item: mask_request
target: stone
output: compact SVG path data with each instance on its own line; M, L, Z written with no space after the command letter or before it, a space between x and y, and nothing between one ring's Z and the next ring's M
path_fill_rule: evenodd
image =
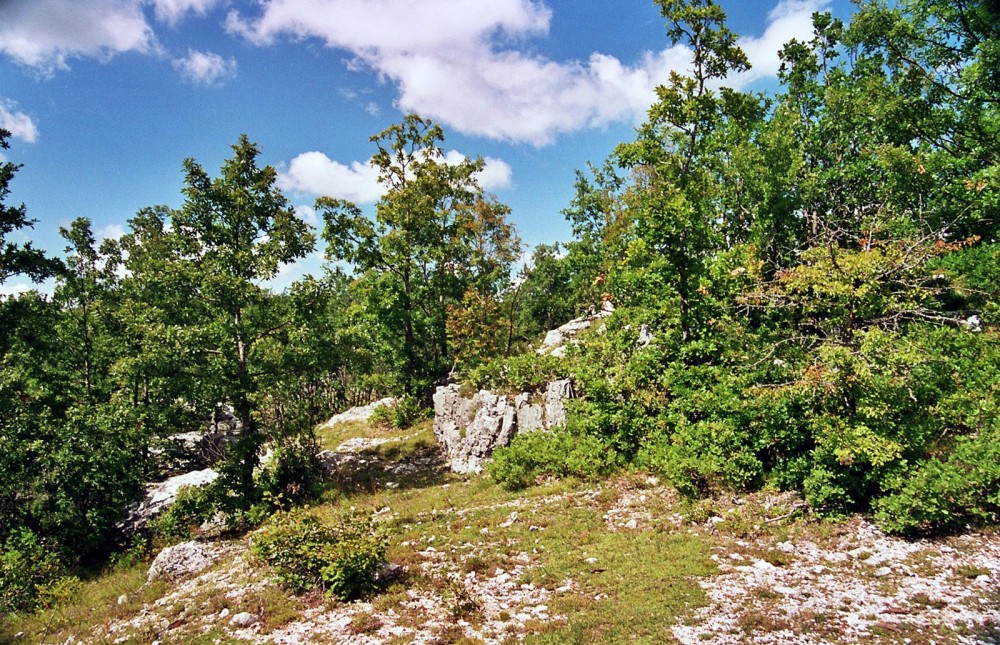
M606 302L605 308L595 313L572 320L565 324L548 332L536 352L542 355L563 356L569 346L576 343L578 335L588 330L597 322L613 313L613 306Z
M482 390L470 399L463 396L457 384L438 388L433 397L435 409L434 432L445 449L451 469L458 473L479 473L495 448L508 445L516 432L516 410L513 404L507 397Z
M238 628L247 628L256 624L259 620L257 616L248 612L241 612L234 615L229 622L231 626Z
M544 430L546 428L545 419L545 407L544 403L532 403L533 397L531 393L524 392L517 395L514 400L514 406L516 410L518 423L518 432L528 432Z
M398 400L393 397L387 397L366 405L354 407L331 417L324 425L329 427L340 423L362 421L367 421L378 407L393 406Z
M565 400L574 395L571 380L565 379L548 383L538 402L534 402L536 395L525 392L512 397L482 390L470 397L463 395L460 387L454 384L438 387L433 397L435 414L434 432L444 449L451 469L456 473L475 474L479 473L496 448L508 445L517 433L543 430L566 424ZM326 462L331 457L321 453L320 458Z
M147 574L147 581L151 582L155 580L162 579L173 582L198 573L206 569L215 562L215 554L205 545L196 541L188 541L164 549L155 558Z
M566 415L565 400L573 398L574 394L572 386L572 382L568 379L553 381L547 385L545 393L545 417L544 424L545 428L551 428L565 425L566 421Z
M136 531L145 527L150 521L164 512L169 506L175 502L181 490L186 487L200 487L210 484L219 477L219 473L211 468L186 473L172 477L162 482L147 484L145 498L139 505L133 508L124 524L125 531Z

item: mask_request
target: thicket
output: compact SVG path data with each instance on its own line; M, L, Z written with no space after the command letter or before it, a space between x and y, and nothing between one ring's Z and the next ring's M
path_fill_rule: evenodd
M600 334L591 334L564 365L586 399L575 413L589 433L628 462L651 468L688 496L769 486L801 490L814 508L827 511L872 511L885 529L902 533L934 532L997 522L1000 511L997 467L1000 391L998 200L1000 196L1000 18L990 3L908 0L898 3L862 2L848 25L827 14L815 13L813 39L788 43L781 52L780 91L766 97L727 89L726 83L749 66L721 10L710 0L659 0L671 40L694 52L689 74L672 73L634 141L620 145L604 167L580 178L569 216L579 237L564 258L542 268L550 278L583 265L617 309ZM497 455L497 478L519 482L537 472L540 459L517 444ZM577 447L556 436L542 470L559 475L575 457ZM649 345L636 342L642 325L656 338ZM581 304L597 305L595 294L577 290Z

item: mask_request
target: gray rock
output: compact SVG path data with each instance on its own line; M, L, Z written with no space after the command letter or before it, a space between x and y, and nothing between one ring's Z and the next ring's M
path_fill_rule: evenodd
M526 432L537 431L546 429L546 410L545 403L533 403L533 396L529 393L524 392L517 395L514 400L514 405L516 410L518 426L518 432Z
M434 431L446 454L451 470L460 473L479 473L496 448L508 445L517 433L545 430L566 423L565 399L573 397L572 384L568 379L549 383L539 402L535 402L532 393L521 393L512 398L483 390L471 397L463 396L458 385L439 386L433 398L435 411Z
M543 355L563 356L568 346L574 344L580 334L589 329L598 321L612 314L614 309L610 303L605 303L605 308L595 313L572 320L565 324L548 332L536 352Z
M387 397L364 406L358 406L333 416L323 425L332 426L340 423L362 421L367 421L375 410L379 407L394 405L398 399L391 397Z
M151 582L155 580L162 579L173 582L200 572L212 565L215 560L215 555L212 550L205 545L195 541L188 541L165 549L156 556L147 574L147 581Z
M132 510L124 525L125 529L134 531L145 527L148 522L161 514L176 500L180 490L186 487L200 487L211 483L219 477L219 473L212 469L205 469L186 473L172 477L162 482L147 484L145 498L137 507Z
M550 382L546 388L545 397L545 428L549 428L566 425L566 417L565 400L573 398L574 394L571 381L566 379Z
M256 624L259 620L257 616L248 612L242 612L235 614L229 622L231 626L238 628L247 628Z

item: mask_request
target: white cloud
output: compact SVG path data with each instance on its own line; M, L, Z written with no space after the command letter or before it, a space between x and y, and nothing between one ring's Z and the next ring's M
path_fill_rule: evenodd
M370 163L354 161L346 165L331 159L322 152L310 151L296 156L289 164L287 170L279 174L278 186L283 190L319 196L327 196L350 201L359 204L375 203L384 194L384 187L378 183L378 170ZM485 158L485 167L477 176L481 187L490 190L510 187L512 182L512 170L508 163L499 159ZM462 153L452 150L444 154L444 163L457 164L467 159ZM302 213L305 219L308 214Z
M154 9L154 13L157 19L174 25L189 13L197 14L202 16L207 14L209 10L219 4L219 0L151 0Z
M33 68L43 75L50 75L60 69L68 69L68 59L83 57L109 58L119 53L130 51L151 52L157 49L155 37L144 17L139 0L26 0L4 0L0 14L0 51L22 64Z
M767 29L760 37L742 37L739 42L754 67L741 75L741 81L747 83L763 78L776 76L780 67L780 60L778 54L785 43L794 38L805 41L811 37L813 29L812 24L812 14L823 9L829 4L829 0L783 0L769 13Z
M281 189L316 195L328 196L360 203L370 203L376 201L381 194L381 187L378 183L378 171L369 164L355 161L348 166L335 161L318 151L301 153L291 161L287 171L279 174L278 185Z
M309 205L299 205L295 207L295 211L298 217L314 228L318 227L320 223L319 218L314 207Z
M227 23L229 30L259 44L268 44L283 36L320 39L329 47L347 50L353 56L350 65L354 70L366 66L398 86L397 107L439 120L467 134L538 145L552 144L558 135L623 121L640 121L655 98L655 87L665 81L670 69L685 69L690 63L690 52L680 46L645 55L633 66L611 56L594 52L587 61L556 61L518 49L520 40L547 35L552 15L549 9L535 0L483 0L479 2L364 0L261 0L261 14L253 18L231 11ZM762 36L741 40L757 70L734 79L731 84L742 85L777 72L777 49L792 37L806 38L811 30L811 14L829 0L782 0L770 14L768 27Z
M9 131L12 137L30 143L36 142L38 137L38 128L36 123L31 116L23 112L18 111L15 102L0 99L0 127Z
M98 241L102 241L106 239L118 240L127 233L125 229L121 224L110 224L101 228L96 231L96 237Z
M226 59L215 53L190 50L185 58L178 58L173 60L173 66L187 81L208 86L216 86L236 75L237 63L234 58Z

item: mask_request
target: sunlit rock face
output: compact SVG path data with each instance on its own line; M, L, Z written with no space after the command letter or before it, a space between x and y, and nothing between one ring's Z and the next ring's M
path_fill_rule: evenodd
M435 411L434 430L447 455L450 468L456 473L479 473L496 448L508 445L518 432L540 431L564 424L566 420L564 401L574 395L569 379L550 382L541 394L523 392L512 397L483 390L471 396L464 395L458 385L440 386L433 397Z

